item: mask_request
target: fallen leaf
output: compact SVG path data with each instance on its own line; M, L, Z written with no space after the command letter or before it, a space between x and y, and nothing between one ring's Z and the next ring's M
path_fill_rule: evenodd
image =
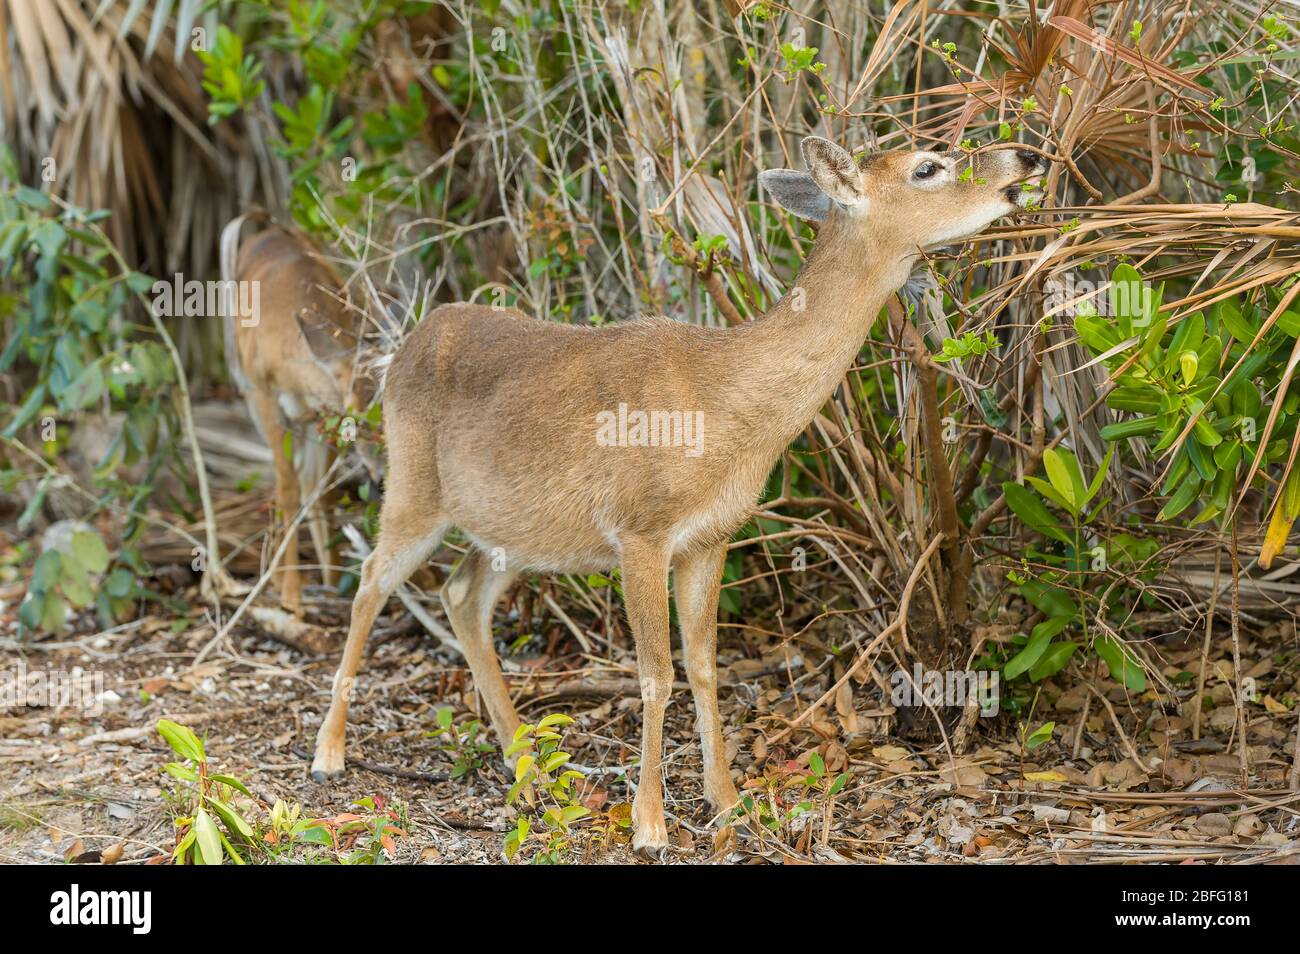
M1204 834L1215 836L1231 835L1233 831L1233 823L1226 814L1218 812L1209 812L1200 816L1195 823L1196 829Z
M101 854L101 862L106 865L116 864L122 857L124 852L124 843L119 843L103 850Z
M942 780L962 787L977 787L988 781L988 775L979 766L959 763L955 765L949 764L939 770L939 775Z
M886 745L873 748L872 753L873 757L887 763L894 762L910 758L911 754L907 749L898 746L890 745Z
M1030 782L1053 783L1063 783L1068 781L1068 778L1060 772L1053 770L1044 771L1030 772L1026 773L1024 777L1026 781Z

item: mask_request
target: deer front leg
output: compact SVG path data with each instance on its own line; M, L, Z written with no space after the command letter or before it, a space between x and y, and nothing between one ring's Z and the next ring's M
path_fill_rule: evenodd
M638 788L633 803L634 850L643 856L659 857L667 846L661 779L662 735L664 716L673 684L673 669L670 648L667 583L668 557L664 547L634 541L623 546L622 574L626 610L634 636L643 705L643 729L641 763Z
M694 699L703 758L704 793L715 813L725 813L740 801L727 762L717 697L716 658L716 637L718 602L726 546L677 555L673 562L674 594L689 682Z

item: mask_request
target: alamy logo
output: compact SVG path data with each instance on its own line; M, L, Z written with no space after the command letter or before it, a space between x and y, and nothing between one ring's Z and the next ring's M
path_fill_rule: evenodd
M982 718L995 716L1000 712L999 687L999 673L995 671L926 671L916 662L911 673L900 668L891 675L891 704L896 707L927 706L935 707L946 706L964 707L972 699L977 700Z
M88 715L99 715L103 710L104 688L104 673L100 671L83 671L79 666L70 671L54 670L28 670L24 662L20 659L13 669L0 671L0 709L23 706L30 707L75 708L85 710Z
M151 929L151 891L81 891L78 884L73 883L68 891L54 892L51 896L50 922L54 925L129 925L136 935L148 934Z
M629 410L627 403L620 403L617 412L606 410L596 414L597 431L596 438L598 446L619 447L685 447L687 457L699 457L703 452L704 411Z
M172 281L158 280L152 287L153 296L152 308L157 317L238 317L243 327L256 327L260 320L260 281L185 280L182 274L176 273Z
M1134 327L1143 327L1154 313L1155 294L1150 282L1143 280L1118 280L1094 282L1076 277L1075 273L1067 271L1062 276L1049 278L1044 284L1044 310L1047 315L1062 314L1069 317L1095 314L1108 317L1123 315L1133 316Z

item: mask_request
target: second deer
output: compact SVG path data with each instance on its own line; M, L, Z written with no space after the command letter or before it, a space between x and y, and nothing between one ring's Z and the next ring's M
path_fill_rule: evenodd
M319 782L342 772L349 695L368 633L389 595L430 555L451 525L475 544L443 588L442 601L499 738L507 744L520 723L492 644L493 605L520 571L593 572L620 566L627 613L635 640L643 706L640 776L633 807L634 849L656 855L667 845L660 776L663 722L673 681L667 580L671 571L685 660L702 742L704 794L719 813L739 801L725 754L717 697L715 647L720 578L729 538L748 520L772 468L842 381L889 296L903 285L924 251L966 239L1017 208L1022 182L1044 166L1032 150L1005 149L964 156L935 152L897 152L855 157L827 140L810 136L801 146L809 173L774 169L759 177L775 200L794 214L820 223L816 240L791 293L751 325L712 329L664 319L643 319L597 328L533 320L516 311L467 304L443 306L426 316L401 346L388 371L384 404L389 466L377 547L365 562L330 708L318 734L312 774Z
M285 525L292 521L303 503L317 495L335 454L315 428L319 418L365 407L364 379L357 371L364 316L341 300L343 285L337 273L302 239L278 227L265 228L240 245L240 231L253 214L238 217L226 226L221 237L222 280L231 289L230 281L258 283L259 308L254 316L226 315L226 359L232 375L248 403L254 423L271 450L274 469L276 519ZM292 529L276 578L283 606L297 615L302 612L297 527ZM325 585L333 585L334 577L325 504L318 496L305 518Z

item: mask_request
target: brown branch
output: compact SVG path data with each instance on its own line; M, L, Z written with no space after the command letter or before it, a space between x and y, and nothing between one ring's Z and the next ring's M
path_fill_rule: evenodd
M937 382L937 367L920 333L904 315L901 303L893 296L887 306L891 323L918 374L927 470L931 479L931 495L944 539L944 560L949 576L948 602L953 621L960 624L966 620L968 613L967 598L970 570L963 556L961 525L950 472L943 446Z

